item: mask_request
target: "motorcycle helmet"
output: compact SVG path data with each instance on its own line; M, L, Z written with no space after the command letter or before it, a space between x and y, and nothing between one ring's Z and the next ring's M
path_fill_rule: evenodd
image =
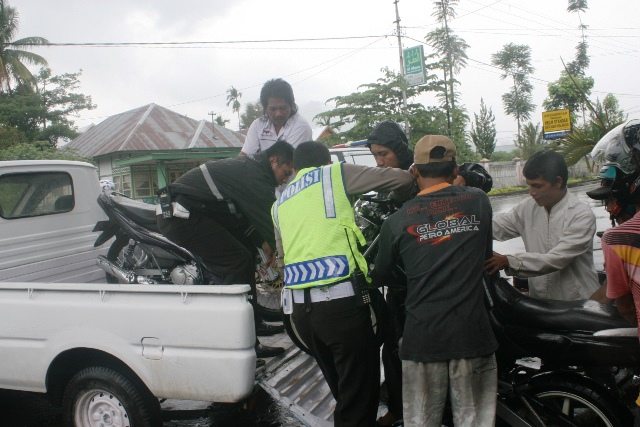
M586 193L591 198L604 201L610 198L615 198L616 204L609 214L613 225L625 213L633 216L635 212L635 205L631 200L640 186L639 178L640 143L639 139L640 125L640 120L633 120L616 127L606 134L593 148L591 155L595 162L602 165L598 177L601 181L601 187Z
M486 193L491 191L493 182L491 176L484 167L477 163L470 163L466 162L459 166L458 175L461 175L465 180L468 186L482 189Z

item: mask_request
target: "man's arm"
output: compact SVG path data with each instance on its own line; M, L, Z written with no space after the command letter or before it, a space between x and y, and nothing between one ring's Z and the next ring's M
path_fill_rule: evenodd
M631 288L630 279L623 261L620 257L608 244L607 234L605 231L602 241L605 269L607 275L606 288L606 297L615 300L618 310L622 316L634 324L638 323Z
M302 142L307 142L312 140L312 130L308 122L298 113L293 117L295 117L295 121L291 129L286 138L286 141L295 148Z
M538 253L530 252L511 255L506 255L509 261L509 274L525 277L534 277L561 270L571 263L575 258L591 249L596 228L595 223L595 217L588 207L579 212L570 220L558 242L548 253ZM494 238L496 233L494 228Z
M396 246L393 240L394 237L388 219L382 225L379 237L378 251L375 262L375 269L371 272L374 282L374 286L380 287L385 284L388 280L390 272L392 272L398 255Z
M262 121L258 118L252 122L247 133L245 141L239 155L254 154L258 152L260 147L259 142L259 137L260 127L259 122Z
M518 208L521 208L521 203L513 208L508 212L497 214L494 215L492 221L492 229L493 239L500 241L505 241L513 238L520 237L520 231L523 226L523 219Z
M386 192L390 191L403 192L409 192L414 181L413 176L407 171L395 168L380 168L370 167L348 163L343 163L342 166L346 190L349 195L360 195L371 191Z

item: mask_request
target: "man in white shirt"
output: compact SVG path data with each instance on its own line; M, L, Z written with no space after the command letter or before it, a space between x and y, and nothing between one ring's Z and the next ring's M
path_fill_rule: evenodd
M310 125L301 115L297 114L298 108L295 102L292 86L281 78L268 80L261 89L260 99L265 115L253 121L248 131L246 139L241 151L240 155L254 154L266 150L277 141L282 140L286 141L295 148L300 143L312 140L312 133Z
M509 212L493 215L493 239L503 241L521 236L527 252L510 255L502 255L494 252L494 256L485 262L485 270L491 274L503 269L510 275L529 278L529 295L540 298L563 300L579 300L588 299L599 287L597 274L593 259L593 237L596 231L595 216L589 207L567 191L566 184L568 176L568 170L563 157L555 151L545 150L534 154L526 163L523 172L530 189L531 197L524 200Z

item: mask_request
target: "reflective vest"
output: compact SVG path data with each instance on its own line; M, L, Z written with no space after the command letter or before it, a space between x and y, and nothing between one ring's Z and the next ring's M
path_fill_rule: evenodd
M274 223L280 232L284 251L285 273L285 283L287 287L298 289L321 286L347 279L357 266L367 275L367 262L358 250L357 242L364 246L366 240L354 221L354 211L345 189L343 179L341 162L317 168L308 168L300 170L295 178L286 188L273 206L272 215Z

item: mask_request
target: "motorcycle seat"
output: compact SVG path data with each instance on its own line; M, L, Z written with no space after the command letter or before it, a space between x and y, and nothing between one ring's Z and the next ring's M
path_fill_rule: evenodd
M136 223L140 225L155 231L158 231L156 223L156 205L152 205L115 194L112 194L109 199L122 210L125 211L127 216Z
M516 289L505 279L500 279L489 280L487 284L492 299L494 316L502 323L552 332L575 331L594 332L607 329L627 328L631 325L618 313L615 307L602 304L591 300L571 301L548 300L531 297L522 293Z

